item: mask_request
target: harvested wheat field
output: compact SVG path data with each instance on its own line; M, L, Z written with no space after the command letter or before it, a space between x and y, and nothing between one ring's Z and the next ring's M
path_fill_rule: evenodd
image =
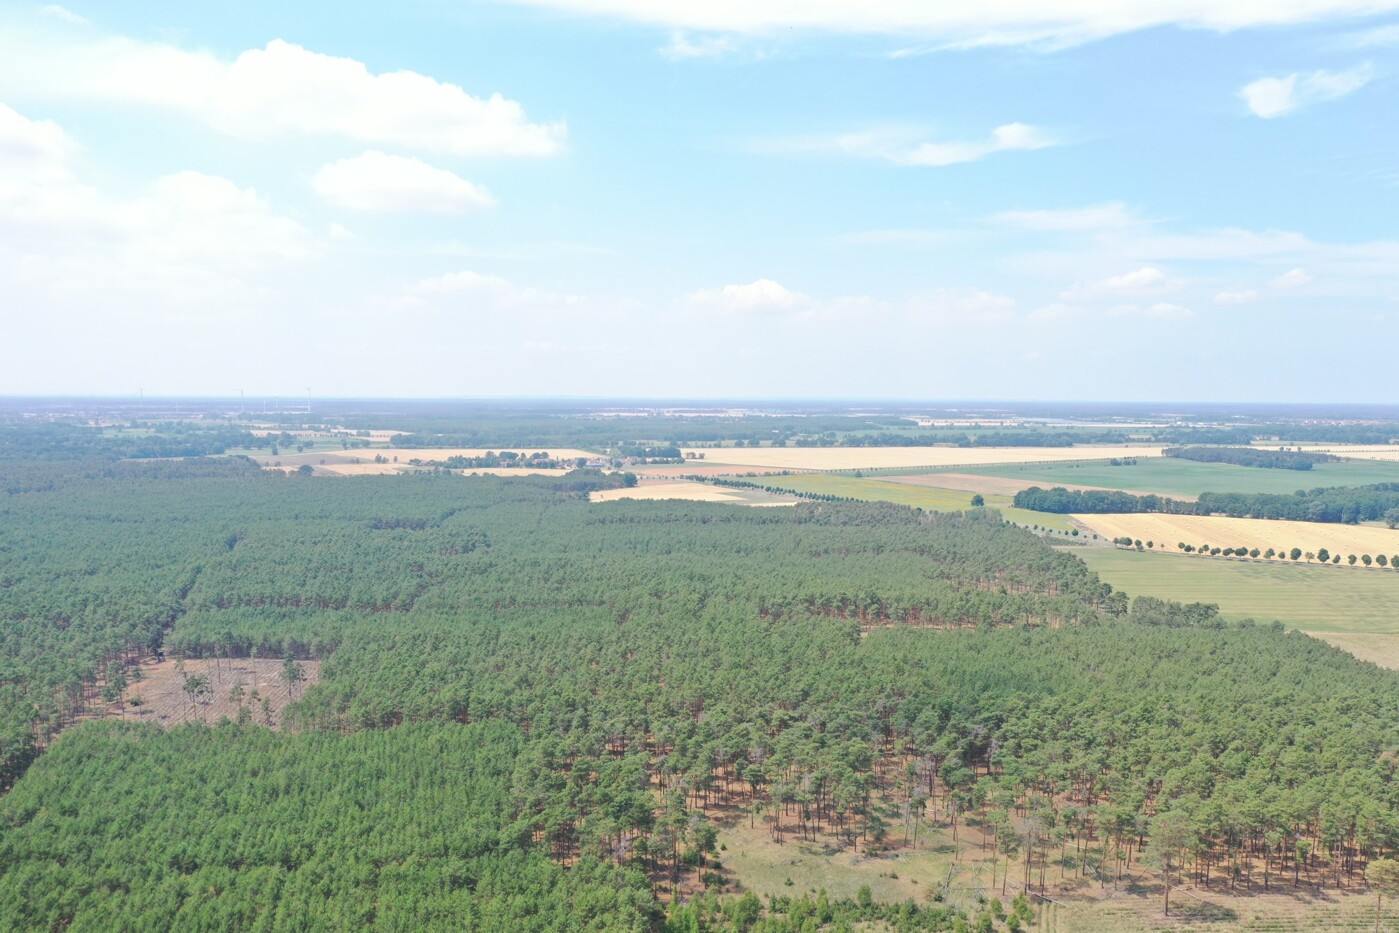
M1399 635L1379 633L1306 632L1312 636L1350 653L1362 661L1368 661L1382 667L1399 670Z
M1161 455L1162 446L1131 447L1127 446L1085 446L1062 448L853 447L682 448L683 454L704 454L704 462L795 470L891 469L939 466L962 466L1074 461L1079 460L1105 460L1118 457L1157 457Z
M597 453L571 448L532 448L503 446L492 448L400 448L392 447L326 451L322 452L310 451L295 456L301 457L322 456L345 456L371 460L376 456L383 456L391 461L396 457L405 464L414 459L429 461L440 461L453 457L481 457L491 454L510 451L527 456L537 452L543 452L554 459L592 459L598 457Z
M693 481L668 481L643 482L634 487L596 491L591 494L590 501L605 502L625 499L644 500L659 500L676 499L758 506L793 505L798 501L795 497L780 497L754 490L730 489Z
M635 464L623 468L640 476L680 478L688 476L726 476L767 475L786 472L786 468L776 467L756 467L715 463L710 465L705 461L688 461L684 464Z
M182 662L171 658L163 661L147 660L140 665L140 680L132 679L126 691L124 710L116 704L94 711L95 717L151 722L167 727L186 722L216 723L225 717L237 721L241 705L253 722L275 728L280 724L283 709L319 680L320 660L296 661L301 679L289 688L284 671L285 661L270 659L189 659ZM208 690L192 694L184 689L187 677L204 677Z
M1297 547L1306 552L1316 552L1323 548L1342 555L1343 566L1347 555L1385 555L1389 557L1399 553L1399 531L1376 526L1199 516L1169 515L1150 513L1125 514L1078 514L1072 518L1108 539L1125 536L1144 541L1151 540L1174 552L1179 542L1195 545L1287 551Z

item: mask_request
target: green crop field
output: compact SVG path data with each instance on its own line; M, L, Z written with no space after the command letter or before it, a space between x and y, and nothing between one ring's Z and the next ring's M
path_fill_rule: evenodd
M870 501L885 501L931 511L956 511L968 509L974 492L913 485L838 474L802 474L770 477L772 486L804 492L838 496ZM1073 527L1066 516L1013 508L1010 496L987 494L983 497L987 506L999 509L1007 519L1021 524L1034 525L1060 531L1068 531Z
M1073 551L1107 582L1131 595L1145 595L1182 601L1218 604L1223 616L1230 619L1278 620L1293 628L1318 632L1399 634L1399 572L1349 568L1275 564L1128 551L1109 548L1077 548Z
M1349 461L1317 464L1310 472L1235 466L1229 464L1205 463L1173 458L1143 458L1134 466L1112 466L1105 462L1088 462L1069 464L1009 465L963 468L959 472L1032 481L1040 485L1073 484L1186 497L1195 497L1204 492L1231 493L1291 493L1297 490L1333 486L1355 486L1399 481L1399 464L1376 461Z

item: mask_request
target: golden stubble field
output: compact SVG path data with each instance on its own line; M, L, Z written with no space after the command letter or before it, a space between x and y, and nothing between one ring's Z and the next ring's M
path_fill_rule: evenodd
M682 448L682 454L704 455L703 463L800 470L896 469L901 468L1035 463L1048 462L1056 463L1081 460L1106 460L1118 457L1160 457L1163 448L1159 446L1121 446L1088 446L1063 448L855 447Z
M1204 516L1170 515L1151 513L1125 514L1080 514L1072 516L1076 521L1106 538L1127 537L1144 541L1151 540L1174 551L1178 543L1223 547L1289 550L1295 547L1315 553L1323 548L1343 556L1368 554L1392 556L1399 553L1399 531L1375 526Z

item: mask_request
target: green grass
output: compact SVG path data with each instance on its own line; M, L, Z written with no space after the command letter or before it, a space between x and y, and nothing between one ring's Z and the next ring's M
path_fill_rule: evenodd
M914 485L840 474L797 474L759 478L754 481L797 491L832 495L868 501L885 501L931 511L957 511L969 509L973 492ZM1066 516L1014 508L1008 496L988 494L984 496L986 506L999 509L1006 518L1017 523L1067 531L1073 528Z
M1219 604L1222 616L1232 620L1280 621L1291 628L1318 632L1399 634L1399 572L1301 565L1283 565L1155 553L1144 553L1108 548L1075 548L1074 552L1105 581L1130 595L1145 595L1182 601Z
M1244 467L1227 464L1202 463L1176 458L1143 458L1136 465L1114 467L1104 462L1083 462L1077 464L969 467L959 472L998 477L1034 480L1038 485L1073 484L1192 497L1204 492L1231 493L1292 493L1297 490L1329 486L1356 486L1399 481L1399 464L1376 461L1351 461L1317 464L1310 472Z

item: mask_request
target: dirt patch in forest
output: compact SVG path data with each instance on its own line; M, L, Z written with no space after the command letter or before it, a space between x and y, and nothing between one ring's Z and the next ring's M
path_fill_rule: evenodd
M123 704L98 705L87 718L116 718L152 722L165 727L196 721L213 724L225 717L236 722L241 714L255 723L279 728L284 708L319 680L321 662L317 660L296 661L301 679L289 687L284 671L286 662L280 659L233 659L145 660L127 673L128 681ZM185 690L187 678L203 678L208 690Z

